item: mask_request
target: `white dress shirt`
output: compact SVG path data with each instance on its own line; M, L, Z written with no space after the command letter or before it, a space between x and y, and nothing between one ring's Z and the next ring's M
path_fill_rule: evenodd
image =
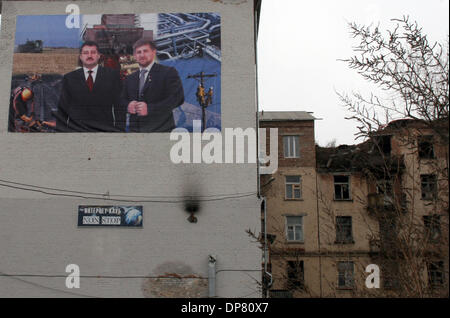
M98 69L98 65L96 65L92 70L91 68L92 73L91 73L93 80L94 84L95 82L95 81ZM89 69L85 67L83 67L85 78L87 80L89 75L88 70L89 72Z

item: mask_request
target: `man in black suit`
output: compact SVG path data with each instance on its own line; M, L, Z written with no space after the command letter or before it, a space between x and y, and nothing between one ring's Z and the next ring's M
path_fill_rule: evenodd
M80 47L80 60L83 67L64 75L61 95L58 106L58 111L56 117L56 131L61 132L111 132L120 131L118 126L117 117L121 87L120 75L118 71L108 68L104 68L98 65L100 54L98 46L95 42L87 41Z
M184 95L182 83L176 69L174 68L155 63L156 49L154 42L146 39L139 39L134 46L134 55L139 65L140 69L126 78L121 98L123 126L125 131L134 132L170 132L175 128L175 124L172 110L184 103Z

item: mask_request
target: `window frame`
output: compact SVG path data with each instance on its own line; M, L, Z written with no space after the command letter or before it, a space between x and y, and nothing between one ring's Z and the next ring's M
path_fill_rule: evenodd
M336 230L336 237L335 244L352 244L356 242L354 242L353 231L353 221L352 216L336 216L335 222L336 222L335 226ZM350 220L349 224L345 225L350 228L349 229L350 236L348 237L345 235L348 230L343 226L338 224L338 219L340 220L347 219L345 220ZM346 236L345 238L343 237Z
M376 193L381 196L382 194L383 198L383 203L385 206L388 205L394 205L395 192L394 187L394 180L390 179L380 179L376 180Z
M285 215L285 222L286 240L287 242L300 243L304 243L304 225L303 227L304 221L304 216L302 215ZM289 218L300 218L300 223L297 223L289 224ZM301 237L299 238L296 237L296 227L300 227L300 229ZM293 239L289 239L289 227L292 227Z
M338 273L338 289L354 289L355 287L355 275L354 271L355 265L353 261L338 261L336 266ZM351 271L347 268L342 271L340 267L343 264L347 264L347 265L351 264ZM341 279L343 275L344 285L341 285ZM347 274L351 273L351 275ZM350 282L350 284L347 283ZM352 277L347 277L350 276Z
M435 288L444 287L445 285L445 270L444 261L440 260L436 260L438 261L433 261L427 262L427 267L428 281L429 285L431 288ZM440 281L436 281L437 278ZM435 268L430 268L433 266Z
M285 178L285 200L302 200L302 176L298 175L286 175ZM289 177L298 177L300 181L296 182L292 182L287 180L288 178ZM288 192L287 190L288 186L291 186L291 191L292 197L288 197ZM295 196L295 190L298 189L300 193L300 195L297 199Z
M286 270L287 284L288 290L297 289L304 289L305 287L305 274L304 261L302 260L296 260L294 261L287 261L286 263L287 265Z
M300 136L298 135L284 135L282 136L283 142L283 157L287 159L296 159L300 158ZM293 146L293 151L291 151L291 146Z
M437 197L437 178L435 174L422 174L421 176L420 174L421 192L421 199L431 201L436 199ZM431 178L427 180L423 179L426 178Z
M333 197L335 201L350 201L352 200L351 189L351 175L343 174L337 174L333 175L333 187L334 191L333 192ZM342 186L340 193L341 191L342 198L337 198L336 195L336 188L337 184L339 186L347 185L348 189L348 198L344 198L343 192L344 193ZM348 181L346 183L342 182L336 182L336 177L347 177L348 179Z
M421 159L436 159L435 151L434 150L433 135L424 135L418 137L418 158ZM428 148L426 149L423 148Z
M441 219L439 214L433 214L429 215L424 215L423 217L425 232L426 238L428 238L429 242L433 243L437 243L440 242L442 235L441 223Z

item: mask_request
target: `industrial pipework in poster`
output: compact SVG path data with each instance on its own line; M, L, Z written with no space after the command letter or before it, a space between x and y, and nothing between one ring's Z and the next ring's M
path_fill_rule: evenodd
M137 132L170 132L176 128L183 128L192 133L194 120L202 122L202 130L209 128L221 129L221 16L217 13L148 13L144 14L121 14L79 15L76 22L68 23L68 15L17 15L8 129L9 132L116 132L120 133Z

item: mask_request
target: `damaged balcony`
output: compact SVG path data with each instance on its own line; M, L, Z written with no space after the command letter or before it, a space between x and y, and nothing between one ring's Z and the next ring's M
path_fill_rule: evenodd
M376 215L396 212L397 211L403 213L407 213L407 204L406 195L402 194L398 196L393 195L389 195L382 193L369 193L367 197L367 211L371 214Z

